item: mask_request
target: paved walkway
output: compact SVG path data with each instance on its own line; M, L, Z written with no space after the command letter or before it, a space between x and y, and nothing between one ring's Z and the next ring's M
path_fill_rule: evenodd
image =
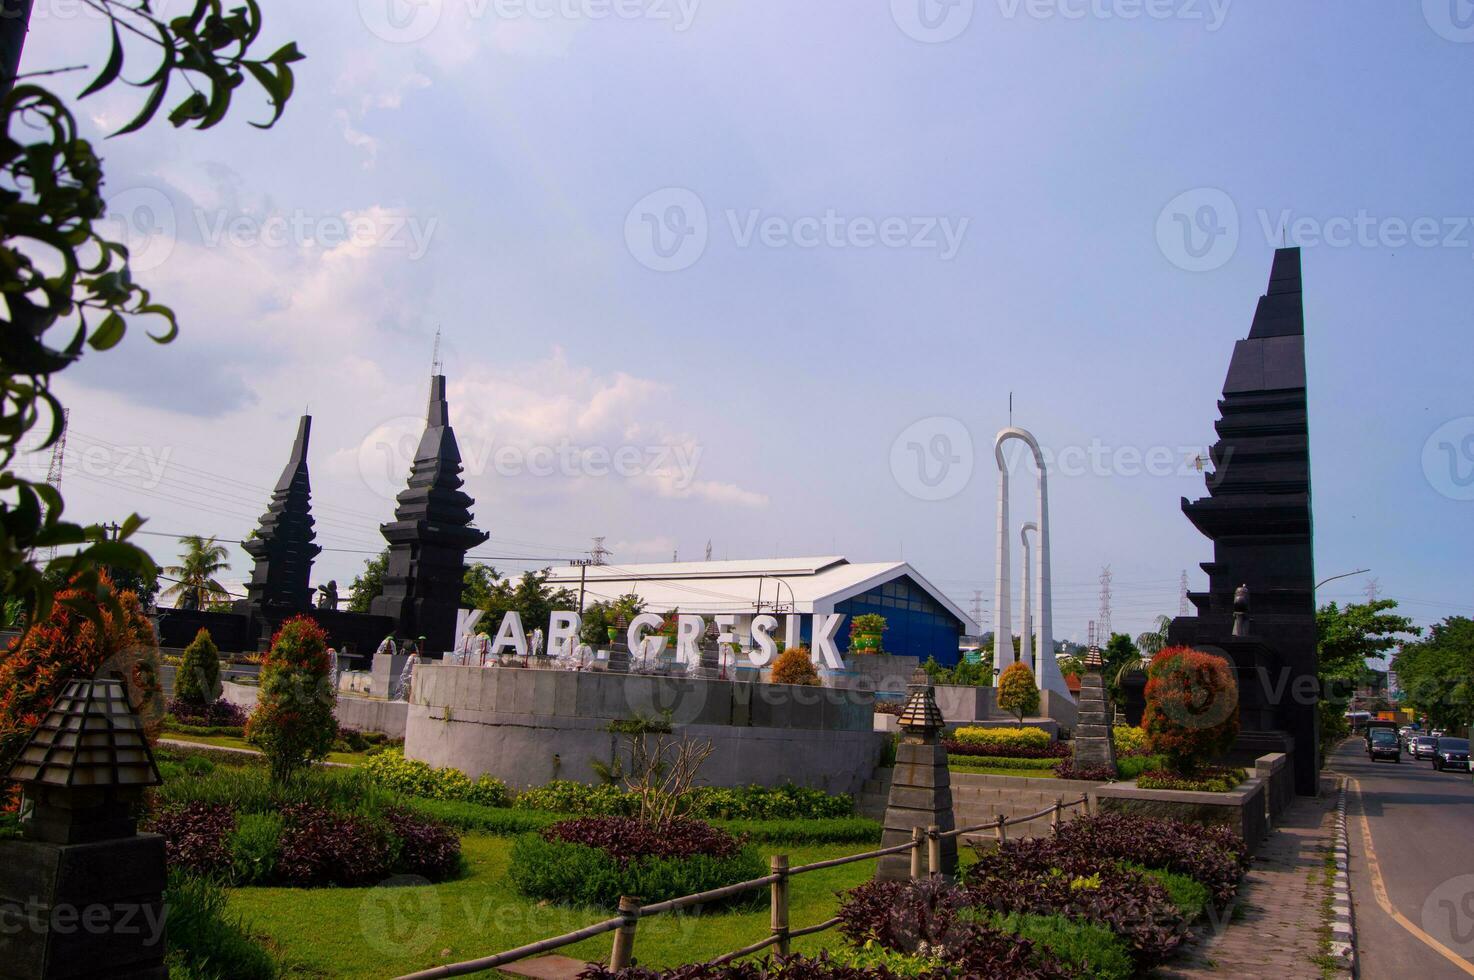
M1334 827L1337 783L1325 778L1320 798L1298 798L1257 854L1237 897L1237 907L1225 917L1212 918L1190 946L1156 975L1173 978L1242 977L1293 978L1315 977L1320 969L1314 959L1320 955L1325 902L1331 891L1324 870L1324 855L1330 850Z

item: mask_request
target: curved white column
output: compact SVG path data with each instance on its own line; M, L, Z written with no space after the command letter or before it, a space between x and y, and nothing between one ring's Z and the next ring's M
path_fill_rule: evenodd
M1010 439L1022 440L1031 449L1037 467L1038 557L1035 573L1035 594L1038 598L1037 659L1034 672L1038 686L1071 698L1057 665L1052 634L1052 594L1050 573L1047 489L1047 472L1042 452L1036 438L1026 430L1010 426L1000 431L995 439L995 459L999 467L999 482L997 582L995 586L995 666L1002 668L1014 662L1009 607L1008 473L1002 450L1003 444Z
M1031 580L1032 556L1028 534L1032 531L1038 532L1038 524L1031 521L1023 524L1019 533L1022 546L1021 576L1020 581L1021 589L1020 636L1019 660L1029 666L1036 674L1037 684L1037 667L1034 657L1033 635L1034 627L1032 608L1032 585Z

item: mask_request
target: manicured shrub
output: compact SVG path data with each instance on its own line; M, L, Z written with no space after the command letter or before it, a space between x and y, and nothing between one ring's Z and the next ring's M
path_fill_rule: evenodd
M202 627L184 650L175 674L174 695L178 701L199 705L211 704L220 698L222 689L219 674L219 652L208 630Z
M392 808L385 813L385 818L393 835L399 843L398 855L393 868L397 873L416 875L432 881L444 881L456 875L461 868L461 852L459 839L454 832L444 825L402 808Z
M180 871L171 871L164 897L167 914L167 964L170 976L204 980L271 980L283 973L277 959L250 939L247 928L238 917L227 912L227 897L224 889L212 882Z
M1041 915L1017 913L988 913L986 922L1001 931L1023 937L1044 948L1060 963L1076 972L1078 976L1102 980L1128 980L1137 973L1126 944L1108 929L1102 926L1078 921L1059 915Z
M1010 842L982 857L965 872L968 897L977 906L1002 913L1058 914L1105 927L1126 942L1138 967L1146 969L1164 961L1183 940L1186 928L1162 885L1099 855L1059 847L1053 838L1033 838Z
M1147 789L1227 793L1235 790L1246 777L1243 769L1209 767L1200 770L1194 775L1188 776L1161 769L1143 771L1137 779L1137 786Z
M229 839L231 883L238 886L263 885L273 879L281 849L281 839L285 821L280 815L273 813L247 813L238 816L235 829Z
M503 836L512 836L542 829L567 818L565 814L510 808L491 808L458 802L411 798L404 801L403 808L428 819L432 819L463 832L472 832Z
M1012 714L1019 720L1020 726L1025 717L1037 714L1040 708L1040 695L1031 669L1021 661L1016 661L1003 670L999 678L997 700L999 708Z
M541 835L548 840L586 845L600 849L623 865L643 857L686 857L700 855L727 857L739 851L743 842L703 821L687 818L675 818L656 826L630 817L585 817L560 822L544 830Z
M1114 750L1118 757L1125 755L1142 754L1148 752L1147 735L1141 727L1125 725L1115 725L1112 730L1112 738Z
M806 647L786 648L778 657L772 669L772 683L810 686L820 686L820 679L818 673L811 660L811 651Z
M221 875L230 867L229 839L236 824L234 813L229 806L217 803L194 802L164 810L145 823L145 828L162 836L164 840L167 865L201 875Z
M588 785L566 780L553 780L546 784L517 794L512 805L518 809L580 815L628 816L638 812L639 802L637 797L612 784Z
M953 739L962 745L1001 746L1047 749L1052 741L1047 729L1036 727L1001 728L991 727L960 727L953 734Z
M1118 757L1117 762L1118 778L1122 780L1132 780L1138 778L1143 772L1153 769L1162 768L1165 764L1165 759L1161 756L1148 754L1123 757Z
M1072 758L1066 758L1055 764L1053 770L1057 778L1074 780L1104 782L1112 781L1118 778L1118 769L1108 764L1092 764L1081 766L1077 766Z
M277 877L287 884L308 887L332 884L351 886L374 884L388 875L392 843L384 828L362 817L334 811L325 807L302 803L286 807L282 814L285 823L277 865Z
M793 846L838 843L858 843L879 844L883 830L879 822L871 818L852 816L850 817L774 820L751 820L719 821L716 825L730 833L756 843L788 844Z
M247 721L246 711L223 697L207 703L188 702L176 697L168 702L166 725L176 731L193 728L226 728L238 732L243 729Z
M501 807L508 805L510 794L505 783L486 774L473 781L462 771L453 767L435 768L422 761L406 759L400 751L389 750L372 756L361 767L373 781L387 789L410 796L432 799L465 802L491 807Z
M767 873L767 866L755 848L745 847L724 858L699 854L688 857L640 857L624 863L597 847L545 838L541 832L519 836L513 843L509 873L518 890L532 899L613 909L621 895L637 895L651 903L761 877ZM735 899L733 904L748 905L766 901L766 893L759 889Z
M1239 731L1238 688L1231 665L1221 657L1180 646L1163 649L1151 661L1145 690L1146 706L1143 723L1152 752L1166 757L1169 769L1180 775L1191 775L1208 762L1231 749Z
M704 819L715 818L761 820L846 817L854 812L854 799L846 794L831 795L822 790L799 786L790 782L776 787L753 785L734 788L708 787L693 787L685 797L687 815Z
M1057 764L1054 758L1024 758L959 755L950 759L950 766L955 769L980 768L1016 770L1022 772L1048 772L1053 770Z
M844 894L838 914L840 932L851 944L863 949L869 944L898 953L942 959L950 966L930 976L957 975L987 977L1061 977L1069 975L1042 949L1036 949L1030 940L1006 934L984 923L969 911L971 895L938 877L911 881L868 882Z
M1044 737L1041 745L1037 736L1027 736L1027 744L1017 739L1011 741L1007 739L992 742L947 740L944 744L950 756L983 756L995 758L1034 759L1053 760L1070 757L1072 748L1067 742L1049 741L1047 732L1041 729L1026 728L1022 729L966 729L971 732L1003 731L1013 736L1021 732L1038 732Z
M305 766L324 757L330 749L337 730L334 715L335 694L329 689L329 663L326 632L310 617L300 616L287 620L276 635L261 671L257 706L247 724L246 737L266 755L273 780L281 783Z
M1064 822L1052 840L1055 847L1112 860L1131 861L1146 867L1187 875L1208 887L1216 904L1224 908L1237 891L1248 864L1247 850L1242 839L1224 827L1208 827L1177 820L1108 813Z

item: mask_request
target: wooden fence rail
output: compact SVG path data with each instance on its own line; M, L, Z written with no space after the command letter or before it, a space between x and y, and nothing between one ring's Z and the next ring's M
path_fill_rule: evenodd
M1058 831L1065 810L1088 804L1087 795L1067 803L1060 797L1051 805L1029 815L1007 819L1000 813L995 821L943 832L936 826L913 828L912 839L902 844L789 868L787 855L773 855L770 860L770 875L644 906L633 896L621 897L617 916L560 936L553 937L487 957L440 966L402 976L397 980L428 980L469 975L556 950L608 932L615 932L610 959L610 970L620 970L631 966L639 919L720 900L768 886L770 893L770 934L755 943L711 960L717 966L775 946L780 954L788 954L793 939L825 931L839 925L839 917L795 930L789 924L789 884L793 876L909 851L911 878L941 873L941 840L991 830L999 843L1007 842L1007 827L1050 816L1051 830Z

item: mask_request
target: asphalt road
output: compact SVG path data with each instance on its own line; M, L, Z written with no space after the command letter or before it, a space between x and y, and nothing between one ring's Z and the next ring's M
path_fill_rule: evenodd
M1345 742L1332 757L1331 767L1354 780L1348 784L1351 887L1362 976L1370 980L1474 977L1474 782L1470 773L1436 772L1429 761L1415 761L1405 754L1400 764L1369 761L1360 738ZM1370 830L1370 854L1364 835Z

